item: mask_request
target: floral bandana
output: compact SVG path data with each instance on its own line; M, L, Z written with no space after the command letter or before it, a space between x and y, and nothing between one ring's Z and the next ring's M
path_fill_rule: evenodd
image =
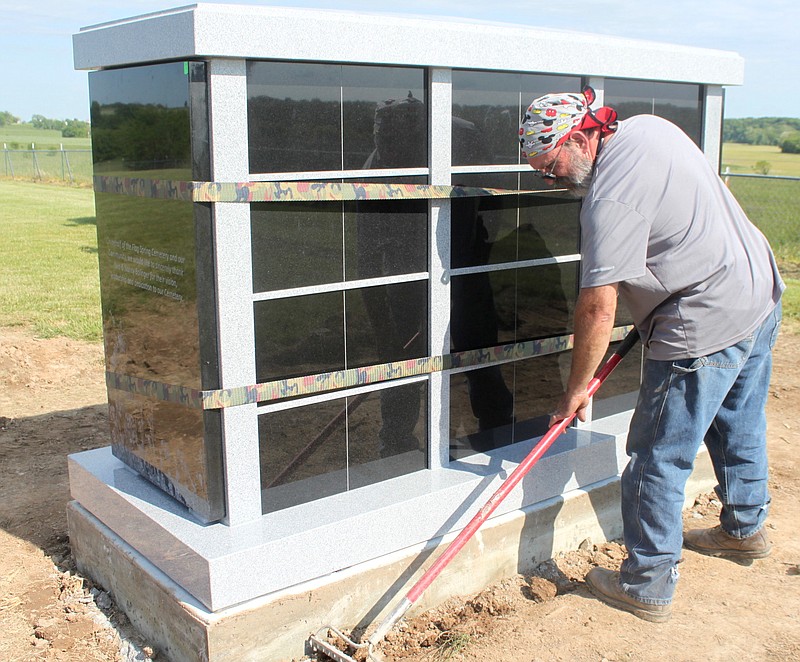
M594 90L587 85L581 94L567 93L548 94L534 100L528 108L519 130L519 140L521 144L523 158L531 158L547 153L563 143L574 130L600 127L603 136L616 130L617 112L605 106L593 112L589 107L596 97Z

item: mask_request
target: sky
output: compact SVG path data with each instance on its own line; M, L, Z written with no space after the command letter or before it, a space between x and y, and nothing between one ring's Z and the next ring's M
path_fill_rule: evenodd
M562 0L556 3L539 0L281 0L216 0L216 4L267 5L458 17L546 28L556 28L737 52L745 59L745 85L726 88L725 117L800 117L800 89L796 67L800 50L797 32L800 27L800 3L795 0L617 0ZM87 26L189 4L181 0L23 0L0 0L0 109L28 122L35 113L49 118L89 120L87 72L73 70L72 35Z

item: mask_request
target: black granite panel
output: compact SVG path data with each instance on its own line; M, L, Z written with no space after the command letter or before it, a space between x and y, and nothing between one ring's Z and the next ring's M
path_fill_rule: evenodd
M97 193L95 197L106 365L109 372L197 389L219 387L211 207L186 202ZM209 174L207 109L204 63L181 62L94 72L89 75L95 172L114 176L188 180ZM110 390L113 453L191 509L202 521L213 521L225 516L219 412L208 412Z
M580 78L575 77L466 70L453 70L452 165L516 164L520 162L518 132L520 119L525 109L535 97L552 92L580 92Z
M425 469L427 464L427 383L420 382L388 388L348 398L350 409L348 416L348 442L349 488L353 489Z
M190 71L200 63L175 62L162 64L91 72L89 76L91 106L92 148L95 174L186 180L192 179L192 140L190 132Z
M427 163L428 114L425 102L425 80L424 69L351 65L342 67L343 151L343 167L348 170L386 168L425 167Z
M533 339L564 335L572 332L573 313L578 291L579 262L570 262L517 269L516 315L516 341L520 342Z
M513 195L456 198L451 201L451 266L455 268L475 266L497 263L514 262L517 258L517 224L519 196ZM453 184L457 185L518 190L518 177L516 173L499 173L497 174L453 175Z
M262 414L259 418L259 438L262 492L262 510L266 513L308 502L425 469L427 464L427 384L422 382L398 386L287 410Z
M424 69L311 63L250 61L247 68L249 149L250 171L254 173L409 167L427 166L427 118Z
M454 374L450 376L450 457L455 460L477 452L483 452L509 445L513 440L514 405L513 401L514 379L514 371L513 364L507 364L491 366Z
M345 255L345 280L353 280L383 277L409 273L425 272L428 268L428 203L424 200L400 200L345 203L344 245Z
M249 61L247 65L248 123L250 173L326 170L338 170L342 168L341 125L341 65L292 62Z
M605 78L604 102L618 111L621 120L640 114L653 114L666 118L680 127L698 145L702 145L703 86L696 84Z
M349 290L345 292L347 355L347 367L352 368L428 356L428 340L427 321L428 317L427 294L428 284L426 280L422 280Z
M348 398L340 398L332 401L266 414L259 416L259 439L262 497L262 509L265 513L347 491L347 420Z
M343 281L342 237L343 227L342 204L335 202L296 203L259 203L251 205L251 244L254 292L263 292Z
M264 301L254 302L256 370L257 381L262 382L291 377L308 375L343 369L345 365L344 324L344 294L340 291Z

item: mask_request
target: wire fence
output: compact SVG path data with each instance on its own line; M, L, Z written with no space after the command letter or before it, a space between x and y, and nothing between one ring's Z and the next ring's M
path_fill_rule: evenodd
M779 261L792 264L794 268L800 267L800 177L790 177L748 174L735 174L725 172L722 177L750 219L768 238Z
M90 149L64 149L63 145L56 149L9 149L5 143L3 147L2 170L4 176L16 179L39 181L49 181L58 180L75 184L90 184L92 180L92 154Z

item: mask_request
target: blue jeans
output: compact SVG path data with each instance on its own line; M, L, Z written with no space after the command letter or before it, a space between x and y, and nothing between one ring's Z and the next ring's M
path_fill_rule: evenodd
M780 303L755 332L741 342L708 356L674 361L645 360L639 397L628 434L627 449L630 460L621 477L623 527L628 556L621 566L621 586L628 594L645 603L663 605L670 603L674 593L682 545L682 512L685 486L701 443L705 440L718 483L716 490L722 504L720 523L726 532L737 538L747 538L763 527L769 505L765 410L772 367L772 349L777 338L781 317Z

